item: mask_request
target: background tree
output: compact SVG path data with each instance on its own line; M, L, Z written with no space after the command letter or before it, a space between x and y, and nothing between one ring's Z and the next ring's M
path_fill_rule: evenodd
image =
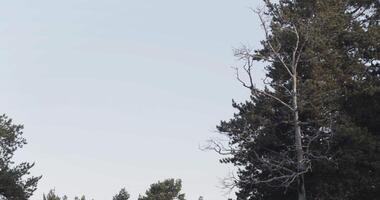
M55 193L55 190L50 190L48 194L46 196L44 193L43 198L43 200L68 200L68 197L65 195L61 197ZM86 198L83 194L81 197L74 197L74 200L86 200Z
M138 200L185 200L185 194L181 193L182 183L180 179L174 180L176 179L167 179L162 182L158 182L151 185L150 186L150 187L146 192L144 196L139 196Z
M119 192L119 193L114 196L113 199L114 200L128 200L130 197L129 193L127 192L125 188L122 188Z
M61 200L61 198L57 195L55 194L55 190L50 190L48 194L46 196L44 193L43 198L43 200Z
M232 163L239 168L237 175L229 185L238 187L237 199L287 199L304 198L302 185L306 185L308 199L375 199L379 191L379 123L375 120L365 120L369 118L379 119L379 94L379 5L379 1L318 0L308 1L281 0L275 4L265 0L267 10L258 13L266 34L262 49L254 51L244 48L236 50L235 55L243 61L243 70L246 74L246 81L237 73L239 81L251 91L251 99L243 104L233 103L238 112L231 121L223 121L217 129L230 139L227 147L216 141L212 141L212 148L221 154L229 156L220 161L227 163ZM252 70L254 61L263 61L268 63L264 90L259 90L252 81ZM298 128L301 135L301 143L296 141L300 139L295 133ZM295 97L299 105L294 106ZM295 121L296 115L297 110L299 119ZM296 83L298 90L293 90ZM300 146L303 152L299 153Z
M25 177L30 173L30 169L35 165L30 163L26 162L16 165L15 164L12 159L16 150L23 147L26 143L26 140L22 137L23 131L23 126L14 124L13 121L3 114L0 118L0 194L4 196L10 200L24 200L29 198L33 193L36 189L38 181L40 180L41 176L37 177Z
M79 199L79 197L75 197L74 200L86 200L86 198L83 194Z

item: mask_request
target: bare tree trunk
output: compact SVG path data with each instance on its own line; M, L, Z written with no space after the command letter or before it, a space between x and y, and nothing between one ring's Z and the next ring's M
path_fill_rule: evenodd
M293 114L294 132L294 137L295 157L287 158L283 159L292 164L292 170L284 166L282 161L279 161L275 159L269 160L262 160L264 167L268 167L270 171L276 169L280 172L281 176L268 178L267 180L260 180L255 183L269 183L278 180L283 180L283 182L279 185L283 187L289 187L293 182L297 181L298 200L306 200L306 192L304 180L304 174L307 173L310 168L310 160L308 157L306 162L305 154L310 153L303 150L309 148L309 146L305 147L303 146L302 135L299 117L297 81L297 67L300 62L302 51L306 41L301 43L300 36L296 25L289 21L290 26L289 30L295 34L296 42L290 60L281 54L281 44L274 45L272 42L278 42L271 33L271 27L267 25L262 10L257 10L255 11L258 15L265 33L268 47L271 52L267 55L263 55L260 53L251 54L249 50L244 50L236 54L242 59L246 60L246 63L243 67L244 71L248 74L249 82L246 82L240 79L238 70L236 67L236 75L239 82L245 87L251 90L252 95L264 95L277 101L289 109L291 114ZM270 62L278 62L292 79L292 88L290 89L283 85L282 84L276 85L286 89L287 92L291 93L291 103L284 101L273 93L258 89L253 82L251 71L253 64L252 64L257 58ZM223 149L219 144L215 150L220 153ZM265 2L269 6L273 6L269 0ZM260 157L256 155L256 159L260 160ZM282 169L285 173L281 172Z
M295 138L296 156L298 164L297 167L299 172L303 171L304 166L303 162L304 152L302 147L302 143L301 128L299 124L299 113L298 109L297 88L297 75L295 67L293 72L294 73L292 78L293 80L293 100L294 118ZM298 200L306 200L306 192L304 182L304 176L300 175L298 178L297 182Z

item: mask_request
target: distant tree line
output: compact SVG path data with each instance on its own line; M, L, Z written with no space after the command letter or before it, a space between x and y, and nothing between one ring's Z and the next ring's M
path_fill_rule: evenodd
M12 119L11 119L5 115L0 115L0 200L25 200L29 199L37 188L37 184L42 176L30 176L30 170L34 165L33 163L23 162L20 164L15 164L13 160L13 156L16 150L23 147L26 143L26 139L22 137L23 131L23 125L15 124ZM150 185L150 186L144 195L139 195L138 200L185 200L185 194L181 192L182 188L182 183L181 179L175 179L171 178L163 181L159 181ZM43 195L42 199L45 200L70 200L66 195L62 196L57 195L55 190L50 190L48 193ZM119 192L112 197L112 200L128 200L131 196L124 187ZM83 195L79 197L74 197L74 200L86 200L86 197Z
M139 195L138 200L185 200L185 194L181 193L182 183L180 179L167 179L163 181L158 181L157 183L151 184L149 189L145 193L145 195ZM68 200L68 197L66 196L59 197L55 192L55 190L50 190L48 194L43 196L43 200ZM113 196L112 200L128 200L130 197L130 195L125 188L123 188L114 196ZM86 200L86 196L74 197L74 200Z

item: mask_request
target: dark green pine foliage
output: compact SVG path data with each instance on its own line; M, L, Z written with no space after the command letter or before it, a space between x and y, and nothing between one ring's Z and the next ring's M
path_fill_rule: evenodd
M130 197L129 193L127 192L125 188L122 188L119 192L119 193L114 196L113 199L114 200L128 200Z
M180 179L174 180L176 179L168 179L161 182L160 181L151 185L150 186L150 187L146 192L144 196L139 196L138 200L185 200L185 194L181 193L180 194L182 187L182 183Z
M335 135L332 141L331 151L334 155L335 167L322 162L316 163L314 172L310 174L310 189L315 190L313 198L321 196L327 199L362 199L366 200L377 199L380 195L380 140L379 136L380 128L380 109L379 105L380 85L379 69L380 59L380 38L379 15L380 1L334 1L316 6L321 16L321 29L319 44L313 45L319 49L327 49L334 52L318 52L321 58L325 57L328 64L324 68L335 78L336 92L333 105L339 115L335 123Z
M379 14L380 2L376 0L281 0L276 4L267 3L266 15L270 17L270 36L262 43L264 48L252 52L246 49L239 49L236 54L240 58L249 54L251 60L268 62L266 77L269 83L266 91L288 103L290 99L287 89L290 89L290 79L278 59L269 59L271 52L267 42L275 43L285 62L290 62L295 41L294 34L288 29L290 23L298 28L302 47L298 70L298 97L301 129L304 143L308 148L311 169L305 176L306 195L309 200L372 200L380 198L380 39ZM265 180L275 175L258 160L256 154L265 158L272 158L275 154L293 156L294 137L291 133L293 129L291 121L292 117L285 106L265 95L253 93L248 101L241 103L234 102L233 106L238 111L230 121L222 121L217 130L229 138L230 155L220 161L224 163L231 163L238 167L238 176L234 183L239 189L237 193L238 199L263 200L297 200L297 191L294 183L286 187L280 187L275 183L255 183L255 180Z
M16 165L12 160L13 157L16 150L23 147L26 143L26 140L22 137L23 131L23 126L14 124L11 119L4 115L0 116L0 195L4 196L9 200L25 200L29 198L33 193L36 189L38 180L42 177L28 177L30 170L34 164L26 162Z

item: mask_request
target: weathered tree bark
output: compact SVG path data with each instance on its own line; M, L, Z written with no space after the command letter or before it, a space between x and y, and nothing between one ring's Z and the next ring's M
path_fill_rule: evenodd
M296 68L297 67L293 66L293 75L292 79L293 83L293 94L292 99L293 97L294 121L295 146L296 150L296 157L298 164L297 166L298 172L302 172L304 168L303 160L304 154L304 152L302 146L302 141L301 128L299 122L298 100L297 95L297 75ZM298 199L299 200L306 200L306 192L304 182L304 176L303 174L298 177L297 183Z

